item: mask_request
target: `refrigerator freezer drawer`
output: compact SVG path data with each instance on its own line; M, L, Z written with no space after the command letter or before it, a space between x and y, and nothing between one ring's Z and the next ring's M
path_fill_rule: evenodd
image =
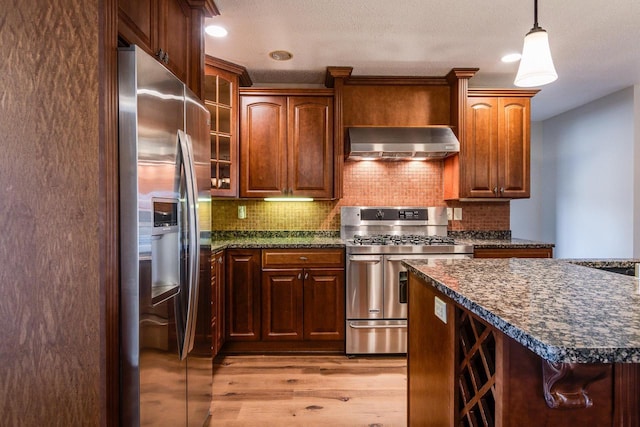
M346 354L406 354L407 350L407 320L347 320L346 327Z

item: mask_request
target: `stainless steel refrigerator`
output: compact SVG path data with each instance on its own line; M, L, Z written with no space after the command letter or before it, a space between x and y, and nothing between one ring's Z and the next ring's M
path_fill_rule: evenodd
M120 222L121 304L121 426L202 426L208 418L211 400L212 358L210 342L197 342L207 338L206 331L210 321L208 270L210 266L210 166L209 112L193 93L167 69L139 48L132 46L118 51L119 95Z

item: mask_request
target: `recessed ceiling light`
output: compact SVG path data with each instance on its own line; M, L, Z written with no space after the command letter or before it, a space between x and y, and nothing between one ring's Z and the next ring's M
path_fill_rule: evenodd
M290 60L293 56L290 52L282 50L277 50L269 53L269 56L273 59L279 61L285 61Z
M501 58L501 61L507 63L516 62L520 60L521 58L521 54L519 53L512 53L506 55Z
M228 31L224 28L220 26L216 25L207 25L209 26L205 27L205 32L210 35L214 37L226 37L228 33Z

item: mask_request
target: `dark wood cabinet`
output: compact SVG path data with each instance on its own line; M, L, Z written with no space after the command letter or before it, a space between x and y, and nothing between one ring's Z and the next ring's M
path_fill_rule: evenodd
M219 251L214 253L211 259L211 342L214 357L220 351L225 340L225 330L224 326L225 322L225 260L224 251Z
M215 4L210 0L118 0L118 32L121 42L125 44L135 44L154 56L181 80L187 84L198 96L202 97L202 82L204 54L204 40L203 29L204 17L218 14Z
M344 268L294 268L263 271L262 307L263 313L262 323L263 340L339 340L344 339L345 318L344 313Z
M538 91L530 90L469 89L463 125L465 130L459 157L445 161L444 183L445 191L445 199L469 199L526 198L530 197L530 98Z
M309 340L319 341L330 340L344 340L345 336L345 273L344 268L311 268L305 270L305 277L303 285L304 313L304 339Z
M158 43L157 37L158 23L156 16L159 14L158 8L159 4L158 0L118 0L118 30L119 36L125 40L128 44L136 44L151 54L155 54L154 48Z
M281 269L273 271L263 271L262 276L262 339L266 341L273 340L303 340L303 269Z
M342 249L283 249L279 250L263 250L262 256L263 280L263 340L343 340L345 325L344 253Z
M327 95L315 96L310 93L300 92L295 96L258 92L254 90L249 94L245 91L241 92L240 123L240 196L262 198L266 197L301 196L328 199L333 198L333 98Z
M466 155L465 159L466 185L467 197L496 198L494 197L523 198L529 197L530 157L529 98L479 97L470 97L468 101L466 139L465 143Z
M549 247L544 248L474 248L474 258L553 258L553 248Z
M225 63L215 58L207 56L205 60L205 104L210 113L211 118L210 129L211 153L211 196L238 197L238 147L237 136L238 86L239 79L237 74L221 68Z
M286 167L287 167L286 137L287 128L286 97L276 97L270 96L256 97L241 96L240 121L240 165L241 169L240 186L240 197L270 197L283 196L287 187Z
M192 22L191 10L188 4L182 0L160 0L160 5L158 39L158 44L156 48L156 55L160 49L165 52L166 56L165 62L168 68L181 80L191 86L189 79L191 51L192 47L190 41L192 35L191 30L191 25L202 25L202 22ZM203 56L204 49L204 45L202 51L196 53Z
M226 304L225 308L226 314L226 341L259 341L261 336L260 329L260 303L261 299L260 278L260 249L228 249L226 255Z
M297 195L328 199L332 198L333 175L333 99L329 97L298 97L288 97L288 139L287 152L288 164L287 171L289 190L289 195Z
M344 248L314 248L286 249L269 249L227 250L226 289L227 330L225 352L230 353L310 351L344 351L345 325L345 315Z

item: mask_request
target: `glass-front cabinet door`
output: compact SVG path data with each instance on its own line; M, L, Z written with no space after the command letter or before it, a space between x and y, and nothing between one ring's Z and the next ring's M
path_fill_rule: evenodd
M218 60L206 56L205 79L205 103L211 114L210 138L211 142L211 172L212 196L225 197L237 197L238 193L237 148L237 121L238 75L215 66Z

